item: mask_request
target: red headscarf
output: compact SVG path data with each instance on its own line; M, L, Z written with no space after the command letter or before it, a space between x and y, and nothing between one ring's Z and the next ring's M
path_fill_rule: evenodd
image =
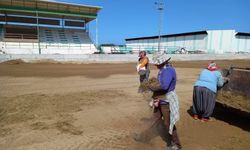
M217 70L217 64L216 63L212 61L212 62L209 63L207 68L208 70L213 71Z

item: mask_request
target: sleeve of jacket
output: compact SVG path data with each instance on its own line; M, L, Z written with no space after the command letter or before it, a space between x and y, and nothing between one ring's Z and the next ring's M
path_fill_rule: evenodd
M149 84L148 86L150 90L154 92L166 90L168 89L171 82L172 77L170 73L166 70L163 70L161 73L159 78L161 79L156 83L158 84Z
M140 66L140 68L142 68L146 66L147 63L148 65L148 58L146 56Z
M161 74L160 79L160 84L163 90L167 90L169 87L171 83L172 79L172 74L168 71L170 70L164 69Z
M217 85L218 87L222 87L224 83L222 75L218 70L218 74L217 77L218 75L218 80Z

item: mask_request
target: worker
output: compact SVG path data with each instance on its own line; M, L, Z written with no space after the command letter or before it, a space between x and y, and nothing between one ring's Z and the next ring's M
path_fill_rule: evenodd
M137 67L136 66L137 70L137 73L138 71L140 83L142 83L144 81L148 81L149 76L150 72L149 67L149 60L147 56L146 57L146 53L145 51L140 51L139 54L138 58L139 56Z
M146 130L139 134L134 134L134 138L135 140L144 142L148 141L154 137L157 130L162 138L167 144L167 150L181 150L181 144L179 138L177 134L177 130L175 125L179 118L179 101L175 91L177 77L176 76L176 72L173 66L168 61L172 58L167 57L167 54L157 53L153 55L153 63L157 68L159 70L157 80L158 78L158 84L153 83L148 85L149 89L153 91L154 105L154 112L152 116L149 120L151 121L150 126ZM163 130L159 130L159 128L163 128Z
M204 122L210 121L210 118L213 112L215 105L216 100L215 99L216 97L217 87L222 87L224 83L226 83L230 80L227 78L223 78L221 73L222 72L218 71L217 64L213 61L211 61L206 68L201 71L199 78L195 83L193 90L193 107L192 105L193 116L195 120L198 120L199 118Z

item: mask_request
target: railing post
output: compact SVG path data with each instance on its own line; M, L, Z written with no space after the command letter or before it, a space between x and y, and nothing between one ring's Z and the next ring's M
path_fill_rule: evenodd
M36 10L36 16L37 28L37 32L38 42L38 46L39 54L41 54L40 41L40 33L39 22L38 13Z

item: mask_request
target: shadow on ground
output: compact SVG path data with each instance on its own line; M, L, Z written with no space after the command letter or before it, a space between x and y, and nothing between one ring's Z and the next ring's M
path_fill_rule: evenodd
M243 112L233 108L227 107L217 102L212 116L213 117L217 120L220 120L225 122L231 125L236 126L242 129L243 130L250 132L250 114L247 112ZM187 111L188 114L192 117L193 117L192 109L192 105Z

